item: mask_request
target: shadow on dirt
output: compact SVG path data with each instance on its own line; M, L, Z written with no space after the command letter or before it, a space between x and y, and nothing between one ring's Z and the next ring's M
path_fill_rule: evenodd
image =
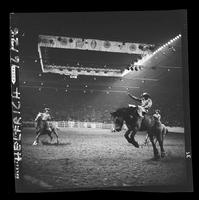
M143 162L147 162L145 163L150 164L154 165L158 163L180 163L185 162L185 159L182 157L177 156L173 155L172 155L169 151L164 158L157 159L153 158L147 159Z
M69 142L66 143L62 142L57 143L57 142L52 143L47 141L43 141L41 142L43 145L50 146L60 146L71 145L71 143Z
M161 157L160 159L150 158L143 161L146 162L148 164L156 165L161 161Z

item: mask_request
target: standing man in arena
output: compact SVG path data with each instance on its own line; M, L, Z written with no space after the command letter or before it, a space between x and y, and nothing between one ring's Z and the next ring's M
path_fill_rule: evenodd
M139 116L143 118L144 116L144 114L148 113L149 109L151 108L152 104L151 96L147 93L143 93L140 98L138 98L134 96L129 93L127 94L134 100L142 104L139 106L138 107L138 112Z
M160 110L156 109L154 115L153 113L153 117L155 121L155 125L154 126L158 127L162 127L163 130L164 128L165 136L168 131L166 127L161 123L161 119ZM145 145L148 144L149 137L147 133L147 135L145 139L144 145L145 143ZM157 138L156 140L155 144L157 142Z
M45 124L44 128L51 131L51 129L47 121L51 120L52 118L49 111L51 110L49 108L45 108L43 113L39 112L36 118L35 117L35 121L37 121L38 117L41 117L42 121L46 122L43 124ZM38 128L38 123L36 128L37 130Z
M155 112L155 114L153 114L154 119L157 123L161 123L160 119L161 120L160 110L156 109Z

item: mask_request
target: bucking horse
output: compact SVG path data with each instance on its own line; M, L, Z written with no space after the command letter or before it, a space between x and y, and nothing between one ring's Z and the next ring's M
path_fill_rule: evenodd
M42 120L42 118L43 117L39 116L35 119L36 123L36 137L33 143L33 145L37 145L39 142L39 137L42 135L46 135L46 134L50 137L51 141L53 140L52 133L54 133L56 137L57 141L57 145L59 143L59 139L57 131L59 129L55 126L54 122L49 122Z
M135 140L135 136L138 131L146 131L148 135L149 139L152 144L154 154L154 158L157 160L166 156L165 151L163 145L164 137L168 130L163 124L157 124L157 123L152 115L145 114L143 119L138 113L138 108L139 107L135 106L133 107L126 107L117 109L115 112L111 112L111 114L113 121L115 127L114 128L117 132L121 131L124 123L124 121L127 127L127 130L124 135L124 136L128 142L132 144L137 148L139 148L139 143ZM161 155L159 155L158 148L157 150L155 139L158 141L160 147L161 153Z

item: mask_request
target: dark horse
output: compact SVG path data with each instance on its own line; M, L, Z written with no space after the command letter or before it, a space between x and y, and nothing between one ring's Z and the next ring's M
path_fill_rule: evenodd
M48 127L46 123L48 123L47 121L43 121L41 117L42 116L38 116L36 119L37 126L36 127L36 137L33 143L33 145L37 145L39 141L39 137L42 135L43 135L47 134L50 138L52 142L52 140L53 138L51 134L53 133L56 135L57 141L57 145L59 142L59 140L58 135L56 131L56 129L57 129L59 128L55 127L53 123L50 123L49 128L50 126L50 129L46 128Z
M159 153L154 140L156 138L159 144L161 152L161 158L165 157L165 152L163 146L163 142L165 129L161 128L161 127L156 125L156 122L153 117L147 114L145 114L144 118L140 117L137 112L137 108L136 106L134 107L130 107L120 108L116 110L117 111L111 113L115 127L115 130L119 132L122 128L124 122L125 122L128 129L124 135L128 142L132 144L136 147L139 148L139 146L138 142L134 138L138 130L139 131L146 131L152 144L154 153L154 157L155 159L159 159L160 158Z

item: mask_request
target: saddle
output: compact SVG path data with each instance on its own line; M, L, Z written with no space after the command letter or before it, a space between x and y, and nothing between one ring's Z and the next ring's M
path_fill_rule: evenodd
M132 112L133 116L136 110L136 113L139 115L137 116L143 117L145 117L143 116L147 113L143 111L145 110L142 109L142 107L131 104L129 104L129 108L132 108Z

